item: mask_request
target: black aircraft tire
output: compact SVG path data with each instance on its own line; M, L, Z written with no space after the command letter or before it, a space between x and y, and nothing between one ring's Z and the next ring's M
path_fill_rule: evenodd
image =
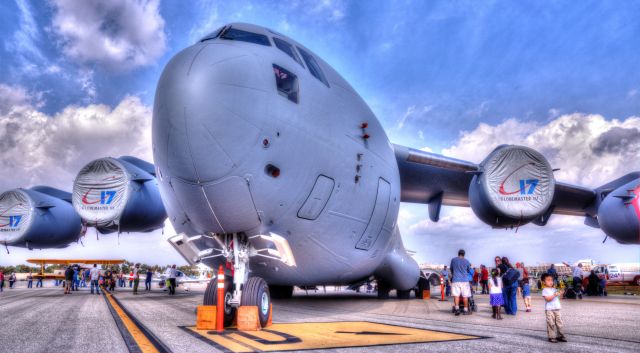
M266 327L271 311L271 299L269 287L265 280L259 277L250 277L246 283L242 292L241 302L241 306L258 306L258 314L261 327Z
M294 287L292 286L270 285L269 286L269 291L271 295L271 298L276 299L290 299L293 295Z
M387 284L381 281L378 281L378 287L377 298L380 299L389 299L390 295L389 297L390 288Z
M430 283L428 279L421 277L420 277L415 289L415 295L417 299L426 299L422 297L425 290L430 290Z
M217 279L215 276L207 285L204 296L203 305L217 306ZM225 305L224 327L227 327L232 325L235 317L236 309L230 305ZM233 283L232 277L226 275L225 280L225 297L227 301L232 297L233 293Z
M411 290L396 290L397 298L400 299L407 300L405 299L410 299Z

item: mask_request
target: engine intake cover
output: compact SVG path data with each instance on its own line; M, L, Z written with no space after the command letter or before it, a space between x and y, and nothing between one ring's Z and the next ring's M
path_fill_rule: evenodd
M70 204L62 199L41 192L34 189L13 189L0 194L0 244L22 247L35 248L61 248L78 239L81 235L81 220ZM49 188L47 189L62 194L66 194L59 190Z
M622 244L640 244L640 178L619 187L605 197L598 209L598 221L601 228L606 234Z
M161 228L166 218L166 213L163 206L155 177L146 171L122 158L109 158L96 159L81 169L74 182L73 191L73 206L86 224L96 227L101 233L108 233L118 231L139 231L143 232Z
M498 147L486 157L480 165L480 173L473 178L469 189L469 199L472 210L483 221L492 227L503 228L522 225L542 216L550 206L553 199L555 187L555 181L552 168L544 156L538 152L528 147L511 145L504 145Z
M33 207L31 204L31 200L26 193L18 189L3 192L0 196L0 240L3 243L11 244L22 238L25 233L29 230L32 222Z

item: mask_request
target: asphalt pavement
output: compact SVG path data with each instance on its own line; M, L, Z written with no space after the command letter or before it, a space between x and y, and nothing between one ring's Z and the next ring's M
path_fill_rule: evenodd
M487 295L477 295L478 312L468 316L453 316L450 311L452 301L442 302L435 298L427 300L379 300L372 294L335 291L331 288L326 293L322 290L309 292L297 291L292 299L274 301L274 324L306 323L293 327L301 333L291 348L304 346L306 339L310 342L308 348L316 348L324 342L313 336L318 322L346 322L349 329L335 332L352 334L362 347L323 349L330 352L466 352L640 352L640 297L615 296L562 301L562 312L568 343L549 343L547 339L542 298L534 294L532 313L521 311L515 316L506 316L503 321L492 320ZM63 295L61 288L49 288L40 289L19 288L0 292L0 352L24 353L39 352L130 352L103 296L91 295L86 288L69 295ZM195 308L202 302L203 288L191 286L190 291L179 289L177 295L171 296L157 288L150 292L134 296L129 288L117 289L115 296L118 301L135 320L157 338L172 352L210 352L234 350L188 332L187 328L195 324ZM372 336L386 334L389 342L395 342L404 336L409 341L411 332L404 333L401 328L410 328L424 336L414 341L423 343L395 344L385 343L385 338ZM254 351L258 345L244 344L239 350ZM393 328L390 332L370 332L371 322L378 331ZM327 336L325 348L337 345ZM236 341L251 338L258 342L257 336L236 337ZM270 348L288 349L287 342ZM277 330L270 333L265 331L260 335L269 335L278 336Z

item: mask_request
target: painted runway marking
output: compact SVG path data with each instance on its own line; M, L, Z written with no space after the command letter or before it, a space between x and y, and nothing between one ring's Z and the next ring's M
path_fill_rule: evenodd
M113 295L102 288L102 291L112 314L130 352L134 353L170 353L170 350L165 346L147 329L132 316L128 312L117 300Z
M241 332L234 329L227 329L224 334L219 334L214 331L198 330L192 326L181 328L185 331L220 350L227 353L238 353L324 349L409 344L479 339L484 337L407 327L379 323L358 321L354 322L287 323L275 324L261 331L249 332Z

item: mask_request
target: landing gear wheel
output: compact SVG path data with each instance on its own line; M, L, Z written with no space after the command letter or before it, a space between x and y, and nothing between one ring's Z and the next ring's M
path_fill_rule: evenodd
M294 288L293 286L270 285L269 285L269 290L272 298L275 299L288 299L292 297Z
M420 277L416 287L415 290L415 295L417 299L425 299L424 296L424 291L429 291L430 289L430 284L428 279L421 277Z
M236 309L229 304L229 300L233 297L233 284L232 277L225 276L225 301L224 312L225 310L224 319L224 326L227 327L232 325L236 314ZM214 277L207 285L204 296L203 305L217 306L217 279L214 275Z
M381 281L378 281L378 287L377 298L380 299L389 299L390 286L385 283Z
M397 298L405 300L406 299L410 299L410 296L411 290L396 290Z
M269 318L271 314L271 298L268 285L265 280L259 277L250 277L244 285L241 300L241 306L258 306L258 314L261 327L266 327Z

